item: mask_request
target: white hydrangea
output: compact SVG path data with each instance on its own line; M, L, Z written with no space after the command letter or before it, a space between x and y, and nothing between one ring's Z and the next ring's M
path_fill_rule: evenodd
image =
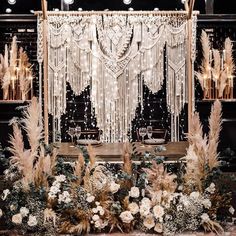
M50 187L50 191L49 192L53 195L55 195L60 192L60 188L57 187L59 186L54 185Z
M129 192L129 196L134 198L138 198L140 195L140 193L139 188L135 187L132 187L130 191Z
M29 214L29 218L27 224L31 227L32 227L36 226L38 222L37 223L37 219L36 216L30 215Z
M29 213L29 209L25 207L21 207L20 210L20 214L21 212L22 217L26 217Z
M55 176L56 183L57 182L65 182L66 178L66 176L64 175L58 175L60 176Z
M4 200L2 201L6 200L7 196L10 194L10 190L9 189L5 189L3 192L2 200Z
M59 204L63 202L67 204L67 203L71 202L71 200L70 195L68 191L63 191L61 195L60 193L59 196L58 200Z

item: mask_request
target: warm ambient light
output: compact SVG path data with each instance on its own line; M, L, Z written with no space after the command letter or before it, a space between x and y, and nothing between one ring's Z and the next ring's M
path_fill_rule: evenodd
M74 3L74 0L64 0L65 5L66 4L70 4L69 5Z
M123 3L127 5L131 3L133 1L131 0L123 0Z
M8 0L8 3L12 5L14 5L16 2L16 0Z

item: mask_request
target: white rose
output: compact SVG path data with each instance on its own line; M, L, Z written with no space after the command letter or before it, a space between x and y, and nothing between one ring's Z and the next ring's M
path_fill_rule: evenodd
M151 206L147 205L142 204L140 207L140 215L144 217L147 216L150 212L150 207Z
M92 220L94 221L98 221L100 219L99 215L95 214L94 216L93 214Z
M27 224L31 227L32 227L36 226L38 222L37 223L37 218L35 216L31 215L30 214Z
M101 205L99 204L101 203L96 201L95 203L97 206Z
M122 222L129 224L134 218L131 213L130 211L125 211L121 213L119 217L121 218Z
M128 206L128 208L133 215L137 214L139 211L139 207L137 203L132 202L132 204L131 202Z
M89 195L86 199L86 201L90 203L94 201L95 199L95 197L91 195L90 197Z
M144 197L141 201L141 204L144 205L149 206L147 207L151 208L151 203L150 199L145 197L145 199Z
M163 225L159 223L158 222L155 226L154 231L156 231L158 233L162 233L163 231Z
M150 214L151 215L149 215L144 219L143 224L146 228L150 229L154 227L155 225L154 217Z
M202 223L207 222L210 220L209 215L206 213L204 213L201 215Z
M10 190L9 189L5 189L3 192L2 200L4 201L10 193Z
M2 209L0 209L0 219L2 217L3 213Z
M102 217L105 213L105 212L103 209L99 211L99 213Z
M138 198L140 194L139 188L135 187L132 187L129 193L129 196L134 198Z
M229 212L233 215L234 215L235 210L232 206L229 208Z
M211 205L212 205L210 200L208 199L204 199L202 202L203 206L207 209L210 209Z
M110 184L110 190L113 194L117 192L118 192L118 191L120 188L120 184L116 184L113 180Z
M64 182L66 179L65 175L58 175L60 176L56 176L55 178L57 182Z
M164 208L162 206L158 205L157 205L153 207L153 212L156 219L163 217L164 213Z
M26 217L29 213L29 209L25 207L21 207L20 210L20 214L21 212L22 217Z
M198 192L192 192L190 195L191 198L195 198L196 199L200 197L200 193Z
M21 224L22 222L22 215L19 213L12 216L12 222L15 224Z

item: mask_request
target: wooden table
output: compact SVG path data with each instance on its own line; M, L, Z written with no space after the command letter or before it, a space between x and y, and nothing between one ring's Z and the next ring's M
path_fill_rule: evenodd
M165 157L165 161L174 162L178 161L179 159L180 158L186 155L186 150L188 146L188 142L183 141L181 142L170 142L166 144L162 145L167 149L165 151L157 152L156 153L155 148L159 145L142 145L138 142L135 143L135 144L137 151L143 154L144 154L145 151L151 152L149 153L154 154L157 156L161 156ZM123 147L123 143L104 143L96 147L94 144L94 152L98 162L122 162ZM81 150L77 147L71 147L71 143L60 143L62 144L58 144L59 148L58 155L64 157L68 158L73 159L77 158L81 152Z

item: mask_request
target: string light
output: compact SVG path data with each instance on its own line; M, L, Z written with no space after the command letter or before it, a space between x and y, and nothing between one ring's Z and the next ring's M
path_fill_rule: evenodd
M8 0L8 3L12 5L14 5L16 2L16 0Z
M123 3L127 5L131 4L132 0L123 0Z
M74 0L64 0L64 3L69 5L74 3Z

